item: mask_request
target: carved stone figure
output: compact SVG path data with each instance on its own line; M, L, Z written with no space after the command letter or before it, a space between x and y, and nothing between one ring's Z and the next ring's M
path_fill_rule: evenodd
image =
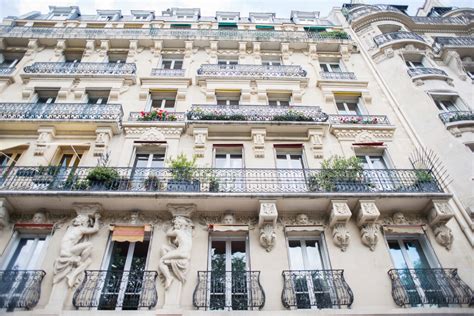
M8 211L6 207L0 206L0 230L3 229L9 225L9 215Z
M301 213L302 214L298 214L296 218L296 221L298 225L309 225L309 218L307 214Z
M406 219L404 214L401 212L397 212L393 214L393 224L398 225L407 225L408 223L407 219Z
M435 238L438 243L446 248L446 250L450 250L453 242L453 235L451 229L447 226L442 224L442 225L435 226L433 230L435 235Z
M235 223L235 218L233 214L229 212L225 213L222 219L222 223L225 225L234 225Z
M78 275L83 272L92 261L90 256L93 246L91 242L85 240L87 236L96 233L99 229L99 224L100 214L95 212L94 216L95 220L93 225L91 225L91 219L88 215L82 214L77 215L72 221L71 226L69 226L61 242L60 254L59 258L55 260L53 268L54 268L54 276L53 283L58 283L66 277L69 287L74 286Z
M167 231L166 235L170 244L163 246L160 252L161 256L158 267L159 270L164 279L165 289L169 288L173 280L172 272L174 276L179 282L184 283L186 279L186 275L189 265L192 246L192 232L193 224L189 218L182 216L176 216L172 221L172 227Z
M333 240L337 247L341 248L341 251L345 251L349 245L350 235L345 225L346 224L335 224L333 228Z
M271 224L264 224L260 229L260 244L264 247L267 252L271 251L275 244L276 235L274 230L274 226Z
M32 222L35 224L44 224L46 221L46 214L40 210L33 215Z
M363 243L364 244L369 247L369 248L373 252L378 241L379 226L376 224L366 224L361 227L361 239Z

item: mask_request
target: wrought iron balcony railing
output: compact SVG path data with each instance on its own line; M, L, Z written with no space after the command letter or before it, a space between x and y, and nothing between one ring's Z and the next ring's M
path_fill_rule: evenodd
M427 76L441 76L448 77L447 73L441 69L424 67L420 67L416 68L409 68L407 71L410 77Z
M24 67L24 72L31 74L80 74L87 75L85 74L96 75L134 75L136 72L136 63L111 63L89 62L36 62L29 66Z
M321 78L327 80L357 80L357 79L355 75L353 72L327 72L321 71L320 74Z
M305 78L307 73L301 66L287 65L281 65L277 66L269 65L250 65L244 64L230 65L208 64L204 64L198 69L197 73L199 76L218 77L241 77L264 78Z
M344 279L343 270L288 270L282 272L284 283L282 294L282 303L287 308L307 309L314 307L321 309L324 308L340 308L344 306L350 307L353 302L353 294L351 289Z
M198 271L198 282L194 291L193 298L193 304L197 309L214 310L253 310L262 309L265 303L265 294L260 282L260 271Z
M342 32L319 32L287 31L263 30L243 30L203 29L162 29L152 28L148 29L106 28L99 29L91 28L67 27L44 27L10 26L0 26L0 37L15 38L13 37L28 38L58 38L109 39L161 39L206 40L237 40L246 41L297 42L341 42L350 40L349 34Z
M187 119L191 121L263 121L286 122L323 122L327 121L328 117L327 113L322 112L320 107L316 106L280 106L258 105L193 105L191 109L187 114Z
M329 114L329 122L336 125L341 124L352 124L373 125L391 125L386 115L349 115Z
M147 112L141 111L143 112L131 112L129 117L129 121L141 121L160 122L158 121L165 122L177 121L181 122L185 121L186 113L182 112L154 111Z
M460 121L474 121L474 112L472 111L450 111L448 112L444 112L439 114L439 117L444 124Z
M166 77L184 77L185 75L185 69L167 69L153 68L151 72L151 76Z
M84 279L75 292L73 298L73 305L77 308L96 308L100 310L114 310L118 308L125 310L134 310L147 308L150 309L156 306L157 300L156 279L158 275L156 271L143 271L139 270L135 271L109 270L86 270Z
M164 168L98 167L79 167L71 169L65 169L58 166L41 167L32 167L17 166L0 168L0 191L83 191L161 192L248 193L329 193L336 192L349 193L353 192L366 193L437 193L442 191L435 178L429 170L411 169L338 170L326 169L292 169L216 168L190 168L178 169Z
M378 35L374 37L374 41L378 47L390 42L397 41L410 40L414 40L424 42L426 43L425 39L421 36L416 33L412 32L390 32L392 33L387 33Z
M0 120L52 120L56 121L67 120L85 120L116 121L121 122L123 115L122 106L119 104L99 104L69 103L0 103Z
M434 39L434 43L435 45L444 46L467 47L473 47L474 45L474 36L461 36L457 37L435 37Z
M394 269L387 271L392 281L392 296L395 302L399 306L406 307L424 305L430 305L447 306L450 304L469 304L473 302L474 292L458 277L457 269Z
M36 306L40 298L42 281L46 273L41 270L0 270L0 309L5 309L8 311L12 311L17 308L24 309L31 309Z
M438 17L412 16L411 18L415 23L420 24L428 24L435 25L439 24L458 25L465 25L469 24L469 20L463 17Z
M5 75L9 75L13 73L15 69L15 67L4 66L0 65L0 76Z

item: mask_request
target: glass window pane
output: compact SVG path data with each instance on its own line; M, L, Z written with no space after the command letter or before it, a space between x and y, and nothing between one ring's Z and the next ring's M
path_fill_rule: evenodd
M149 240L145 240L142 242L136 242L135 244L133 256L131 264L130 270L137 271L144 271L147 257L149 244Z
M129 246L129 242L113 242L112 250L108 270L124 270L125 264L127 258Z
M320 64L320 66L323 72L329 72L329 69L328 64Z
M165 155L163 154L152 154L151 168L163 168L164 166L164 159Z
M302 251L301 244L302 243L298 240L289 240L288 242L289 246L289 250L290 266L291 270L305 270Z
M224 241L212 241L211 248L211 270L214 272L222 272L226 271L226 242Z
M331 64L330 67L331 65L332 72L341 72L341 68L339 64Z
M404 241L407 252L410 259L413 265L413 268L417 269L421 269L430 268L421 246L418 240L412 240L410 241Z
M46 242L45 238L39 238L37 241L36 245L33 250L32 248L32 252L30 255L30 261L27 268L25 269L37 269L39 268L39 264L38 260L43 249L46 243Z
M225 168L227 167L227 163L226 154L216 154L215 159L215 167L218 168Z
M177 60L176 60L174 65L174 69L182 69L183 63L183 61Z
M338 112L342 114L345 114L346 112L344 104L339 102L340 103L336 103Z
M272 106L277 106L278 104L279 103L275 100L269 100L269 105Z
M33 250L32 248L34 243L34 238L21 238L17 247L7 267L7 270L23 270L27 269L27 264L31 254Z
M346 103L349 113L347 114L355 115L359 115L360 113L357 103Z
M457 111L457 108L453 101L449 100L448 101L444 101L443 103L447 111Z
M146 168L148 165L149 154L137 154L136 156L135 163L135 167L138 168Z
M174 108L175 104L175 100L166 100L164 106L164 108L169 109Z
M162 105L162 101L164 100L161 99L154 99L153 98L151 106L153 111L153 109L157 110L155 109L160 109Z
M373 169L386 169L387 167L382 156L370 156L370 161L371 159Z
M171 67L172 61L170 60L163 60L162 64L162 68L165 69L171 69Z
M406 269L408 268L402 253L398 240L388 240L388 243L390 251L391 256L394 263L394 267L397 269Z
M234 271L246 271L247 267L246 266L246 244L245 240L241 240L243 241L231 241L231 270Z
M303 164L302 155L300 154L292 154L291 156L290 154L291 166L289 166L293 169L303 169Z
M288 101L282 100L284 101L280 101L280 106L289 106L289 101Z
M316 270L323 269L320 251L319 246L319 244L317 240L305 240L307 257L308 259L308 266L304 268L308 270Z
M239 100L235 99L236 100L229 100L229 105L239 105Z

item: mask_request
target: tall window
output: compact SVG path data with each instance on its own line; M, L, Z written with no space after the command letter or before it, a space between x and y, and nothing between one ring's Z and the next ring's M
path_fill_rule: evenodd
M110 92L110 90L86 90L87 99L87 103L90 104L107 104Z
M215 151L215 168L243 168L242 150L241 148L229 149L224 149L217 148Z
M301 149L295 150L291 148L286 149L284 148L276 148L276 162L278 181L279 186L282 191L286 192L290 192L294 191L299 192L306 189L306 184L304 170L304 166L303 157Z
M454 101L449 99L446 99L444 100L439 99L434 101L439 111L446 112L458 111L458 109Z
M406 63L407 67L412 69L415 68L423 68L425 67L422 61L421 60L419 61L408 61L408 60L404 63Z
M9 255L5 256L6 261L3 262L3 270L30 270L39 269L41 265L44 252L46 248L48 238L44 235L28 235L24 234L13 240L12 250Z
M37 89L36 91L35 89L35 94L34 99L36 99L36 103L45 104L54 103L57 97L58 91L59 93L59 89Z
M162 110L173 111L175 107L176 99L176 91L169 92L167 91L159 91L155 92L151 92L150 95L148 104L148 110Z
M291 95L290 93L269 93L268 96L268 101L270 106L288 106L290 105Z
M183 60L182 56L178 56L174 57L170 56L171 57L167 57L163 58L162 63L162 69L182 69L183 65Z
M277 150L276 158L277 164L277 168L280 169L304 169L303 158L301 151L291 151Z
M17 65L19 61L23 58L24 54L25 53L18 53L4 52L0 54L0 66L4 67L13 68Z
M336 106L339 114L346 115L362 115L362 112L360 102L360 98L352 98L350 99L336 99Z
M320 63L321 70L324 72L341 72L343 71L341 66L340 63L334 62L329 62L327 63Z
M221 92L217 91L216 94L216 100L218 105L239 105L240 99L240 91L232 92Z
M381 155L357 155L357 156L361 162L365 170L376 169L387 169L387 164L383 156Z

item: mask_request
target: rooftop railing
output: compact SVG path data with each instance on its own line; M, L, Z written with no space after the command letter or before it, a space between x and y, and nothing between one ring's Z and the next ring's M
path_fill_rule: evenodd
M24 72L30 74L76 74L105 75L134 75L136 72L136 64L132 63L111 63L89 62L36 62L29 66L24 67Z
M469 304L473 302L474 292L462 281L457 272L457 269L393 269L388 272L392 282L392 296L397 306L412 307L423 305L437 305L441 307L447 307L451 304Z
M209 64L204 64L198 69L197 73L199 76L222 77L241 77L264 78L302 78L306 77L307 73L301 66L287 65L281 65L277 66L269 65L247 65L243 64L231 65Z
M41 270L0 270L0 309L5 309L8 311L12 311L15 309L31 309L36 306L40 298L42 281L46 273Z
M448 77L448 74L443 70L437 68L419 67L417 68L410 68L406 71L410 77L425 76L441 76Z
M118 309L127 310L150 309L156 306L157 300L156 280L158 273L155 271L146 271L138 270L134 271L112 270L86 270L84 278L82 282L76 290L73 296L73 305L77 308L96 308L99 310L114 310Z
M344 306L349 307L352 305L354 297L351 289L343 277L344 270L288 270L282 272L284 283L282 294L282 303L287 308L308 309L315 307L319 309L328 308L334 308L338 309Z
M121 122L123 115L122 106L119 104L95 104L73 103L0 103L0 120L52 120L56 121L67 120L85 120L116 121Z
M327 72L321 71L320 74L321 78L327 80L357 80L357 78L353 72Z
M193 105L191 109L187 114L188 120L193 121L253 121L308 122L323 122L327 121L328 117L327 113L322 112L320 107L316 106L280 106L258 105Z
M215 193L315 193L351 192L370 193L438 193L442 191L435 177L429 170L409 169L336 170L328 169L281 169L231 168L187 168L183 169L161 168L97 167L62 168L59 166L37 167L16 166L0 168L0 191L70 191L93 192L192 192Z
M341 124L352 124L373 125L391 125L389 121L387 116L383 115L351 115L329 114L329 122L336 125Z
M260 282L260 271L198 271L198 282L194 291L193 298L193 304L196 308L206 310L255 310L262 309L265 303L265 294Z
M443 112L439 114L439 117L444 124L447 124L452 122L463 121L474 121L474 112L472 111L450 111L448 112Z
M387 33L378 35L374 37L374 41L378 47L390 42L397 41L410 40L414 40L423 42L427 43L423 37L416 33L412 32L390 32L392 33Z

